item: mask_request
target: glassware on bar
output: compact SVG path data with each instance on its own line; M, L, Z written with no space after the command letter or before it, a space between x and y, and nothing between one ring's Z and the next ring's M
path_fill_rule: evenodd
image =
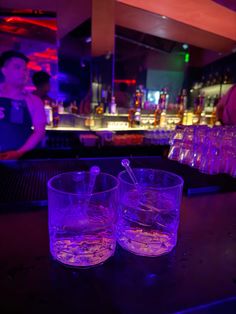
M98 174L94 179L89 172L82 171L80 172L71 172L58 175L50 179L48 185L49 232L50 244L50 251L54 259L66 265L80 267L96 265L102 263L114 254L116 245L115 230L115 224L117 215L118 193L118 180L113 176L103 173ZM93 179L93 183L95 188L91 188L91 181Z
M236 151L236 126L215 126L211 128L203 125L204 126L192 126L176 130L170 142L170 149L168 157L170 159L178 161L198 169L203 173L212 174L225 173L235 177Z
M175 174L168 172L159 170L135 168L133 171L138 183L134 184L126 171L121 172L118 177L119 181L120 198L119 213L117 227L117 241L123 248L135 254L143 256L158 256L170 252L176 244L177 240L177 231L179 223L179 217L180 205L182 196L183 180Z

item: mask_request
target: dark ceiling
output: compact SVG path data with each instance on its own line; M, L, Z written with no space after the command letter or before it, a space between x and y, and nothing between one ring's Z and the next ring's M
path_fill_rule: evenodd
M144 48L163 52L170 53L179 45L177 42L162 38L148 34L143 33L135 30L133 30L119 26L117 26L116 29L116 39L122 40L130 43L136 45L140 46Z
M181 46L180 44L174 41L147 34L134 30L119 26L116 26L115 34L116 38L116 45L123 41L128 43L148 49L165 52L166 53L170 53L176 48ZM85 40L91 36L91 18L83 23L78 27L71 32L70 36L79 40Z
M215 2L231 10L236 11L236 0L212 0Z

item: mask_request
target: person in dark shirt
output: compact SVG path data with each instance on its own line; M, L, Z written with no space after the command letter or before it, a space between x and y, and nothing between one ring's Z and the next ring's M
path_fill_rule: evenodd
M37 146L44 136L45 132L46 118L43 104L40 98L25 91L25 85L28 77L27 64L29 60L25 55L17 51L5 51L0 57L0 68L5 80L0 86L0 160L17 159Z
M47 73L43 71L35 72L32 78L33 83L36 88L36 89L33 93L33 94L38 96L43 102L45 105L46 101L48 101L50 105L53 101L53 99L47 94L49 93L51 88L50 81L51 76Z

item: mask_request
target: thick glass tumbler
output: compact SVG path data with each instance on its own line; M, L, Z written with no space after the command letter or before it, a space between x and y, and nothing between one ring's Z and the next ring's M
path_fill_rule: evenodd
M120 195L119 212L117 227L117 241L123 248L135 254L145 256L158 256L170 252L177 242L177 231L179 223L179 214L182 195L183 182L182 178L172 173L160 170L138 168L133 170L138 183L134 185L126 171L121 172L118 177L120 185L119 186Z
M80 267L97 265L103 262L113 255L116 247L115 230L115 226L117 215L118 189L118 180L114 177L108 174L102 173L98 174L93 185L91 191L91 173L83 171L81 172L71 172L58 175L50 179L48 183L48 200L49 222L50 252L57 261L67 265Z

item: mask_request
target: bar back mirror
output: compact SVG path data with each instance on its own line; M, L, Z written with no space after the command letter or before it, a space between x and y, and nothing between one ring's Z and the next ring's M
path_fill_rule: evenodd
M67 107L72 103L78 105L78 114L85 114L90 113L91 103L90 89L91 73L91 19L87 19L60 39L58 52L59 56L59 97L64 100L64 106Z
M135 101L138 101L137 94L142 96L140 107L149 111L154 111L160 101L163 94L168 97L168 104L167 111L175 113L177 110L177 104L182 92L187 93L187 108L194 108L194 102L200 94L205 97L205 103L206 111L211 112L213 107L221 96L229 89L236 80L235 69L236 69L235 52L232 54L231 50L221 52L217 47L213 50L202 47L205 42L195 46L190 44L156 36L129 28L117 25L115 35L115 69L114 92L119 113L127 112L130 107L135 106Z
M58 87L57 86L58 65L57 48L57 22L55 13L39 10L26 9L22 10L6 9L0 9L0 53L9 50L15 50L20 51L29 57L30 61L28 66L29 68L29 78L26 89L32 92L35 88L32 81L32 77L35 72L44 71L50 75L51 89L48 95L53 98L57 98ZM4 80L1 74L0 81Z
M91 49L91 17L82 23L62 38L60 40L58 53L59 53L59 96L64 99L65 106L70 104L76 102L78 106L78 113L81 115L88 114L92 112L96 112L97 107L103 102L105 111L108 110L108 103L110 102L111 98L113 82L114 57L113 52L107 51L107 53L94 56L92 56Z
M110 104L113 91L113 84L114 78L113 80L114 73L113 75L114 63L114 55L110 52L106 52L108 53L100 56L92 57L91 85L92 89L92 102L91 100L92 111L99 113L99 108L100 109L99 105L102 104L101 108L104 113L110 113L109 103Z

